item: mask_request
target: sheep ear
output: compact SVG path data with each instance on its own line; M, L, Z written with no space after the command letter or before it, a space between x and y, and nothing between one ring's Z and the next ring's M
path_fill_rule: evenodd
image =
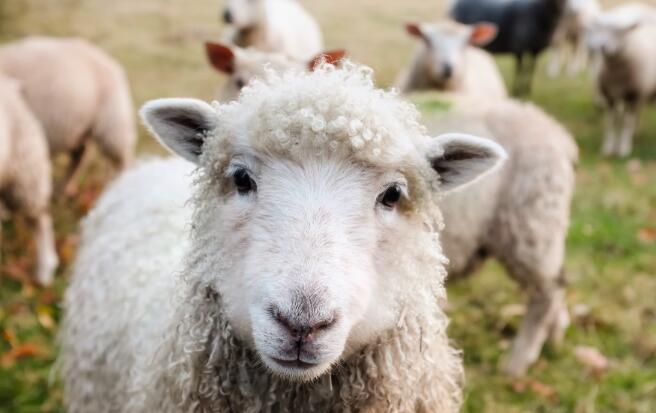
M219 71L228 74L234 73L235 69L235 54L230 47L221 43L210 42L206 42L205 45L206 54L212 66Z
M338 66L344 58L346 54L346 51L341 49L323 52L312 59L308 62L308 69L313 72L320 64L324 63Z
M202 101L195 99L168 98L170 99L159 99L148 102L143 106L140 112L141 117L149 130L164 147L185 159L197 164L205 138L217 128L217 120L216 113L212 106Z
M416 23L406 23L405 28L407 33L415 37L419 38L424 39L424 34L420 25Z
M463 134L445 134L433 139L429 156L430 163L439 175L441 182L441 187L444 192L448 192L454 189L462 187L473 182L499 167L507 157L505 150L498 144L490 140Z
M469 39L469 43L476 46L484 46L488 44L493 41L496 37L498 33L498 29L496 25L491 23L480 23L473 26L470 35Z

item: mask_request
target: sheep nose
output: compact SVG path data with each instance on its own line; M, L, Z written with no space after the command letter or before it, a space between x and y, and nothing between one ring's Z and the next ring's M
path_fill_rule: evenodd
M307 323L300 323L292 321L290 317L285 315L275 308L272 311L273 316L277 323L287 331L292 339L300 344L312 341L318 333L328 330L337 323L337 317L333 315L323 318L318 321L314 321Z
M229 9L226 9L223 14L223 19L225 23L230 24L233 22L233 17Z
M453 69L451 65L452 64L446 63L444 64L443 65L443 74L444 78L448 79L452 76L453 72Z

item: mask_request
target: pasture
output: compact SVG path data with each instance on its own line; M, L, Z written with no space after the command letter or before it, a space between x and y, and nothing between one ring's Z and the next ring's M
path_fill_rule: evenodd
M586 74L547 79L543 56L530 98L560 121L573 133L581 151L567 252L568 304L574 319L561 349L548 347L525 379L510 379L502 375L498 367L522 316L522 296L497 263L489 262L478 274L449 287L450 336L464 352L467 380L464 412L557 412L593 413L610 412L650 413L656 410L656 107L644 112L631 158L620 161L599 156L603 126L600 109L596 106L591 79ZM157 97L189 96L210 100L224 79L207 65L201 42L221 34L218 0L59 0L1 0L0 5L0 38L2 42L33 34L81 36L103 47L123 64L128 72L136 105ZM71 200L56 192L53 206L61 265L54 288L40 289L29 283L31 248L28 234L21 222L3 224L0 272L0 412L61 412L61 389L51 369L57 353L55 341L60 315L59 304L76 250L78 222L105 185L110 168L95 158L85 170L79 196ZM305 0L301 1L320 22L328 49L345 47L353 59L374 68L379 85L389 86L408 60L415 46L403 30L402 22L438 19L444 12L440 1L419 0L389 1ZM141 155L164 152L141 128L138 148ZM505 57L497 59L508 82L512 77L512 60ZM597 350L601 357L583 357L586 346ZM420 108L429 113L436 105L426 104Z

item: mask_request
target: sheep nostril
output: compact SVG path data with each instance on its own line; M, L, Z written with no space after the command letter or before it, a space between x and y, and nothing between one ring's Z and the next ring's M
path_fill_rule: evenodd
M223 19L225 23L230 24L233 22L233 18L231 13L230 10L226 9L223 14Z
M451 65L447 63L446 62L443 66L443 76L447 79L451 78L451 77L453 73L453 69Z

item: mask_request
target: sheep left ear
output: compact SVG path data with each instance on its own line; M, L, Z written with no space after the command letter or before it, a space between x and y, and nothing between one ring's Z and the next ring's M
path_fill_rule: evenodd
M473 26L470 35L469 39L469 43L476 46L484 46L488 44L493 41L496 37L498 33L498 29L496 25L491 23L480 23Z
M195 99L169 98L171 99L159 99L148 102L141 108L140 115L147 128L165 148L187 160L197 164L202 151L202 147L206 138L213 133L217 126L217 117L214 108L205 102Z
M439 175L441 183L441 188L445 193L472 183L499 167L507 157L506 151L498 144L490 140L463 134L445 134L433 139L429 156L429 160L432 166Z
M332 50L321 53L312 59L308 63L308 71L314 71L320 64L325 63L332 65L338 66L343 59L344 59L346 55L346 51L341 49L336 50Z

